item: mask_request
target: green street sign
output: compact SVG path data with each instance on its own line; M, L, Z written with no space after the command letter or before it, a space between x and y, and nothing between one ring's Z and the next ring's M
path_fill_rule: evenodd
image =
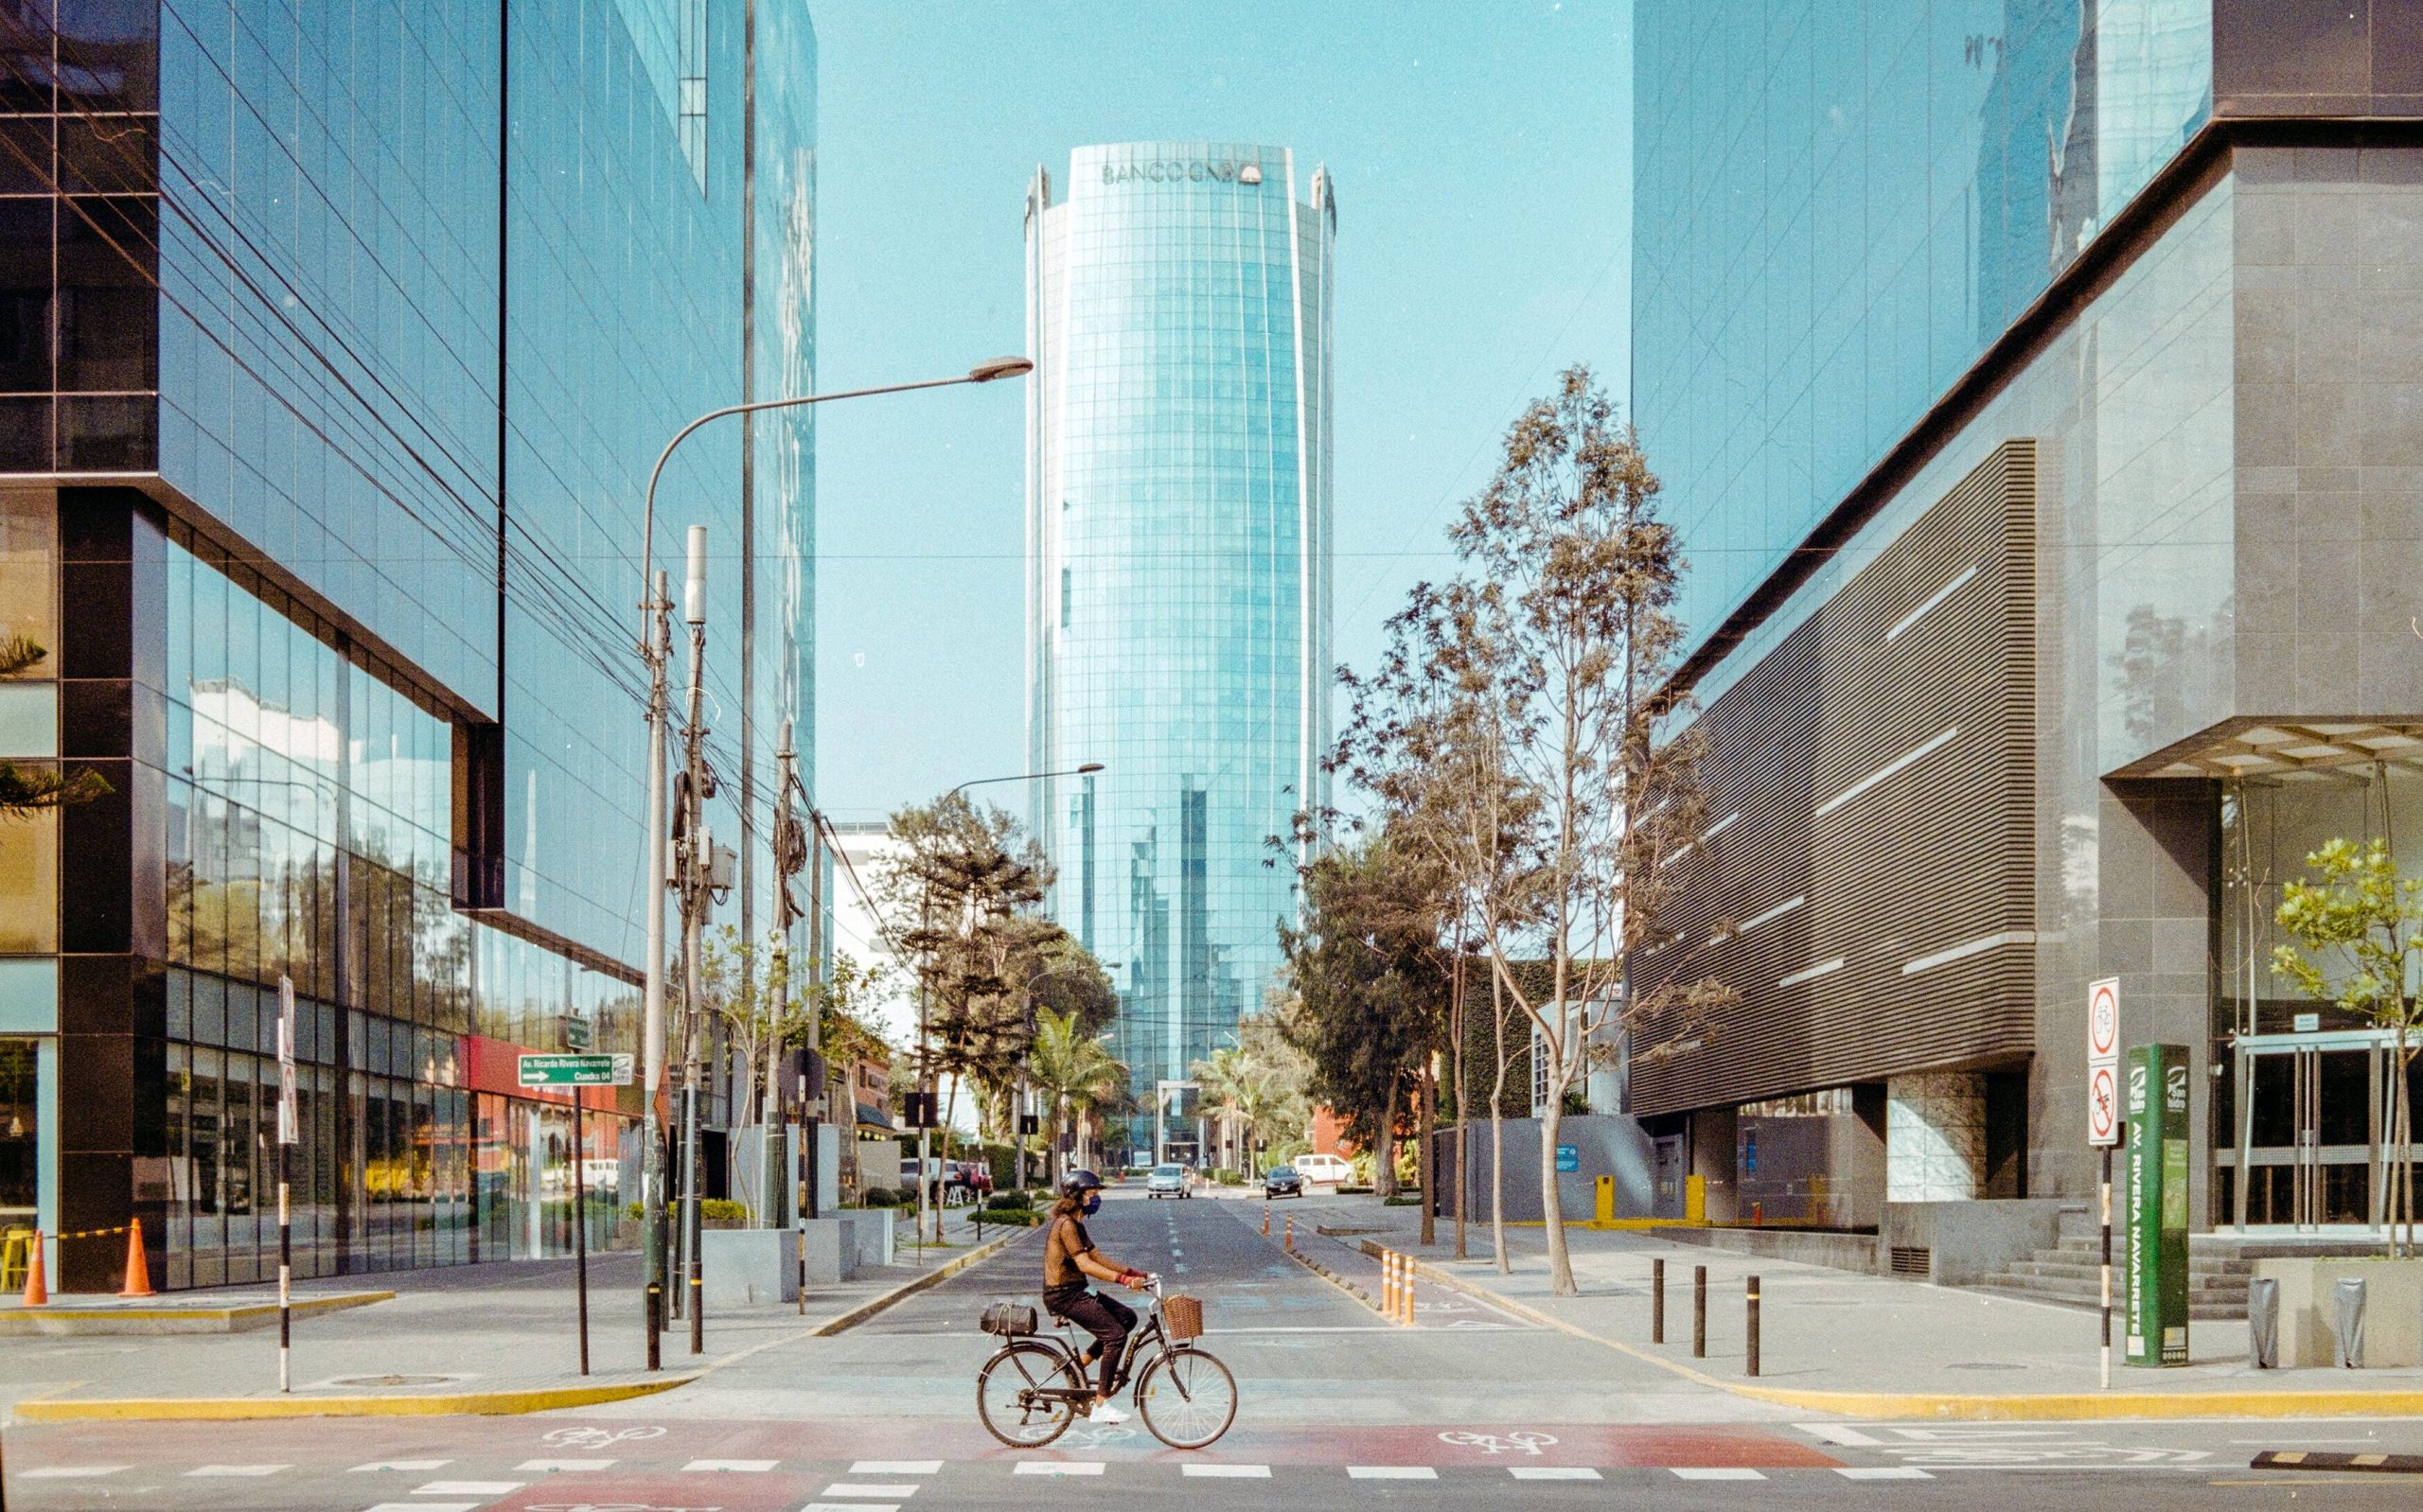
M564 1019L564 1038L567 1050L584 1052L591 1050L592 1044L592 1026L588 1019L575 1016Z
M525 1087L553 1086L617 1086L629 1084L633 1075L633 1056L627 1054L525 1054L519 1056L519 1085Z
M2185 1046L2150 1044L2130 1050L2125 1064L2128 1126L2125 1175L2129 1213L2126 1256L2125 1359L2131 1365L2183 1365L2188 1363L2187 1251L2189 1065Z

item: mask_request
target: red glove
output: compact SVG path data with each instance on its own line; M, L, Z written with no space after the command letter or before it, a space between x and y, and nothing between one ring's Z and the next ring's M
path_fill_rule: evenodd
M1121 1284L1131 1289L1141 1289L1149 1281L1149 1275L1145 1273L1130 1271L1123 1274L1120 1279Z

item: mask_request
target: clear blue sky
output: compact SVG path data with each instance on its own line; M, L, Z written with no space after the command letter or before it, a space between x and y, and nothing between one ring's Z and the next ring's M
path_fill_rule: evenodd
M1301 173L1325 161L1338 181L1336 365L1337 659L1365 667L1409 585L1450 567L1441 533L1455 501L1486 481L1505 422L1565 364L1590 361L1620 396L1629 356L1630 0L1422 0L1418 3L982 4L967 0L828 0L811 7L819 36L818 379L825 389L941 375L1023 346L1021 207L1026 179L1039 163L1063 180L1074 146L1160 137L1257 140L1294 148ZM871 819L966 779L1023 769L1022 399L1005 384L832 406L819 417L818 779L822 805L838 819Z

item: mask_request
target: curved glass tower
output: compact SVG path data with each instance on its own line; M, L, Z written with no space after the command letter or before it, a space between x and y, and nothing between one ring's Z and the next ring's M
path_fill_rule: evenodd
M1026 205L1029 349L1038 366L1029 397L1027 464L1030 760L1037 772L1103 762L1102 774L1035 782L1032 826L1057 868L1054 914L1110 967L1123 999L1115 1044L1148 1114L1156 1082L1182 1080L1260 1000L1278 961L1277 923L1294 916L1294 870L1270 848L1297 810L1326 801L1319 759L1330 738L1331 313L1336 207L1325 168L1300 181L1290 150L1246 144L1176 141L1084 148L1075 151L1065 201L1038 168ZM1175 1154L1193 1131L1182 1116L1167 1129Z

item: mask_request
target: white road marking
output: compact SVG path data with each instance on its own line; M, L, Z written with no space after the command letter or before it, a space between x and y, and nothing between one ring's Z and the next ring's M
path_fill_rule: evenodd
M416 1502L413 1503L381 1503L367 1508L365 1512L477 1512L485 1503L478 1502Z
M916 1483L836 1483L826 1486L821 1494L825 1497L858 1499L906 1499L913 1496L921 1487Z
M67 1466L38 1468L20 1472L20 1479L79 1479L101 1477L118 1473L128 1467L115 1465L96 1466Z
M617 1461L610 1458L542 1458L524 1461L515 1467L517 1470L526 1472L593 1472L610 1468Z
M1876 1447L1884 1441L1855 1429L1831 1423L1805 1423L1795 1425L1801 1432L1837 1445L1855 1447Z
M836 1503L815 1502L807 1504L801 1512L900 1512L897 1503Z
M719 1472L764 1473L775 1469L779 1460L695 1459L682 1466L683 1472Z
M1182 1475L1192 1478L1245 1478L1268 1479L1272 1473L1268 1465L1185 1463L1182 1467Z
M1901 1466L1897 1467L1838 1467L1836 1473L1846 1479L1856 1481L1915 1480L1935 1478L1927 1471L1914 1467Z
M266 1465L205 1465L186 1472L188 1477L203 1478L248 1477L264 1477L275 1474L292 1467L285 1464Z
M1105 1462L1036 1461L1019 1461L1016 1466L1015 1474L1082 1476L1101 1476L1105 1468Z
M1725 1468L1671 1468L1671 1473L1680 1479L1695 1481L1756 1481L1767 1479L1762 1472L1755 1468L1724 1467Z
M1437 1470L1430 1467L1392 1466L1348 1466L1350 1480L1437 1480Z
M849 1473L859 1475L896 1475L928 1476L939 1473L943 1463L939 1460L893 1461L869 1460L854 1462Z
M1603 1478L1596 1468L1566 1467L1540 1467L1517 1466L1509 1468L1510 1474L1513 1479L1530 1481L1598 1481Z
M518 1482L471 1481L434 1481L415 1488L412 1494L417 1497L440 1495L493 1497L506 1495L521 1488L528 1483Z

